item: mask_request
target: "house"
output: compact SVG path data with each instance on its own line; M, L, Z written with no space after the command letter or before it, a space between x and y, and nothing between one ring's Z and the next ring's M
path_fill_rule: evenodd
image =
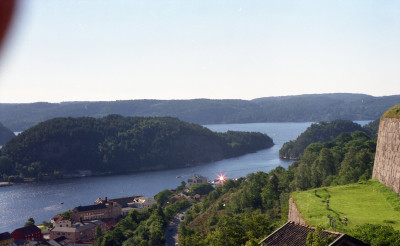
M43 237L43 235L41 231L37 226L33 225L28 225L30 226L27 226L16 229L11 233L15 240L21 239L26 240L35 240L42 239Z
M292 221L288 221L288 222L268 236L259 243L260 245L277 246L285 245L288 246L306 246L306 240L309 232L315 231L314 227L298 224ZM352 237L342 233L327 231L322 232L322 238L331 237L333 238L333 242L330 243L329 246L366 246L368 245Z
M4 246L12 244L14 242L14 238L9 232L5 232L0 234L0 246Z
M127 204L130 206L134 208L141 209L149 208L150 207L157 203L155 199L146 197L138 197L134 199L133 202Z
M84 220L91 220L107 218L111 218L112 216L111 208L109 205L107 208L106 204L95 204L97 205L81 206L75 207L72 211L72 217L73 223L75 223Z
M130 213L129 212L135 209L141 209L150 207L156 203L155 199L141 196L133 196L129 197L125 197L121 198L109 199L107 197L103 198L105 199L99 198L94 202L96 205L100 204L104 204L113 208L112 218L116 218L119 216L126 216Z
M97 226L101 226L100 227L104 232L106 229L106 223L100 220L93 220L91 221L83 221L72 224L71 227L57 227L53 228L50 232L50 239L56 241L61 237L64 237L69 240L73 243L75 243L79 241L84 241L93 240L96 230Z
M103 204L107 207L111 209L110 212L110 217L108 218L118 218L122 216L123 215L122 210L123 208L127 206L126 204L131 201L132 201L134 197L127 197L123 198L111 199L109 200L106 196L105 199L99 198L93 203L96 205Z
M195 174L194 176L188 179L188 183L187 184L188 188L189 188L194 185L203 184L204 184L208 183L208 179L207 178L200 175L199 174Z
M50 222L53 224L53 227L70 227L71 225L71 220L70 220L67 218L60 215L55 215L57 216L52 217Z

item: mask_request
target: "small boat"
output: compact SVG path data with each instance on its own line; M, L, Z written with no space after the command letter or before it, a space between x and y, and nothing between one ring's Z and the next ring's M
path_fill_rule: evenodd
M180 175L176 176L176 178L183 178L181 177L183 176Z
M64 202L60 202L61 205L65 203Z

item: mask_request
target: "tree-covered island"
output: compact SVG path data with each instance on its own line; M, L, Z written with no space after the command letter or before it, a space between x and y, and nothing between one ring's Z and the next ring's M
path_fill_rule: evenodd
M239 132L229 131L225 133L217 133L199 125L187 123L174 118L166 117L125 117L118 115L111 115L98 119L89 117L75 118L57 118L43 122L25 131L5 144L1 150L0 163L0 175L18 175L22 177L41 177L45 174L69 174L76 173L80 170L89 170L93 173L114 173L130 171L142 171L184 167L196 165L233 157L256 151L273 146L273 140L265 134L252 132Z

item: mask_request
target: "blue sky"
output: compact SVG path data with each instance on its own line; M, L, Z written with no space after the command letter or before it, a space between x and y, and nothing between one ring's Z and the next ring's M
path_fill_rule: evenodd
M0 58L0 102L25 102L48 101L52 102L88 100L159 99L224 98L252 99L257 97L340 92L362 93L378 96L399 94L400 62L400 1L345 0L341 1L290 1L184 0L180 1L90 0L61 0L55 1L21 0L12 30Z

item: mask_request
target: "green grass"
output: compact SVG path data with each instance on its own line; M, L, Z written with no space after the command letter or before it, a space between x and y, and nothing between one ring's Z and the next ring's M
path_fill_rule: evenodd
M396 105L394 106L388 110L383 114L382 118L400 118L400 105Z
M396 230L400 230L400 196L384 185L375 180L370 180L365 182L341 186L326 187L317 189L317 197L314 193L314 189L301 192L295 192L291 194L303 219L311 226L323 225L326 229L334 229L329 226L329 220L327 216L330 215L336 220L336 231L345 232L356 227L356 226L368 223L375 224L389 225L393 226ZM346 227L343 218L347 217L348 221ZM329 201L329 208L327 208L326 203L327 198Z

